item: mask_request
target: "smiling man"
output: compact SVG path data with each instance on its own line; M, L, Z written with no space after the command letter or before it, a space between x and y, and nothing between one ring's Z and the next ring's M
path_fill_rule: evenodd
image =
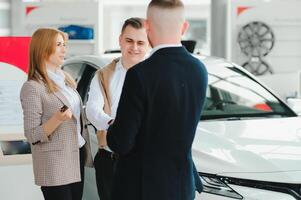
M94 163L96 174L96 178L98 193L101 200L110 200L114 165L116 161L116 155L106 146L106 131L109 125L111 124L115 117L124 81L127 70L136 64L143 60L149 47L146 31L143 25L144 24L144 20L140 18L129 18L124 22L119 39L119 43L121 50L122 57L115 59L109 64L103 68L97 71L91 82L88 101L87 100L86 112L88 120L96 127L99 149L94 159Z

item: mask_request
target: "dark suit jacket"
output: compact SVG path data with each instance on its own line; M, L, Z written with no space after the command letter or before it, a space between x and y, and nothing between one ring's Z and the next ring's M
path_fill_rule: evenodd
M108 131L107 141L110 148L115 152L120 154L120 158L117 164L113 187L113 200L123 199L128 200L190 200L194 199L197 182L199 191L202 186L192 161L191 148L197 125L199 121L206 94L207 78L207 72L203 64L197 59L192 56L182 47L171 47L160 49L147 59L128 70L124 84L115 121Z

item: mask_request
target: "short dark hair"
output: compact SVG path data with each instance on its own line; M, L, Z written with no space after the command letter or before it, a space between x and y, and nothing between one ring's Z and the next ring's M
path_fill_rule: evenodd
M156 7L170 9L182 7L184 7L184 5L182 1L180 0L151 0L151 1L148 6L149 7L154 7L152 6Z
M144 27L144 21L146 21L142 18L137 17L133 17L128 19L124 22L124 23L122 27L121 34L123 33L127 26L130 26L136 29L140 29Z

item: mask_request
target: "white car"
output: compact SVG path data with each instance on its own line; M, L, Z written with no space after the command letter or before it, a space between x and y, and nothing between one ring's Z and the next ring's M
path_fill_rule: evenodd
M209 85L207 91L205 106L198 126L193 145L193 158L204 185L204 192L200 195L196 194L196 199L207 200L226 200L235 199L258 200L292 200L301 199L301 119L289 107L252 75L241 67L219 58L196 56L206 65L209 75ZM87 98L89 84L95 71L119 55L105 55L100 57L94 56L82 56L69 59L64 63L64 70L68 71L78 81L78 90L85 102ZM93 199L97 198L94 179L94 173L91 169L86 185L85 192L86 199ZM96 139L91 133L94 152L97 148ZM95 190L95 194L90 193ZM93 128L89 130L93 132Z

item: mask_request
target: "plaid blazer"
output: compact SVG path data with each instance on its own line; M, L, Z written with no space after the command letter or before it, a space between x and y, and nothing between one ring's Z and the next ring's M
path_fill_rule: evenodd
M40 186L50 186L63 185L80 181L81 180L80 171L79 151L76 125L77 121L73 116L71 120L64 121L48 138L43 131L42 124L49 120L63 105L67 105L70 108L69 102L61 92L49 93L44 83L31 80L26 82L25 82L21 90L20 97L23 110L24 122L24 130L25 136L31 145L34 175L36 184ZM82 135L86 141L85 148L86 155L85 158L85 166L92 166L92 159L89 136L86 126L86 118L82 109L81 115L82 125Z

